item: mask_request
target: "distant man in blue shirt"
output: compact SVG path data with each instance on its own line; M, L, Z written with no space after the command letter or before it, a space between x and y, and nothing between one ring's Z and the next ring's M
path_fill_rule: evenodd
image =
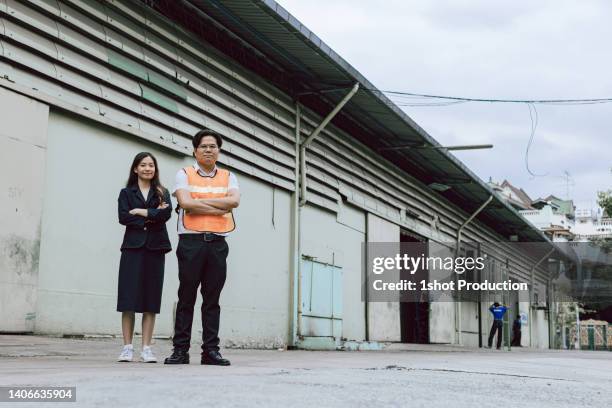
M498 332L497 341L497 349L499 350L501 347L503 327L503 317L506 312L508 308L505 306L501 305L496 301L489 309L493 315L494 319L493 323L488 340L488 348L492 348L492 343L496 332Z

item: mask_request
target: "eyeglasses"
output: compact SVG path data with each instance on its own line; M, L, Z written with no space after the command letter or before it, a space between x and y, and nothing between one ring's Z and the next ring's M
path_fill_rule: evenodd
M217 145L199 145L197 149L201 151L211 150L215 150L219 148L218 147Z

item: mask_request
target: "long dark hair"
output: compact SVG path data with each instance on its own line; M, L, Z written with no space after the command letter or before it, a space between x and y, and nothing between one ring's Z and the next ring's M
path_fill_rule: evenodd
M155 168L155 172L153 177L151 181L151 188L153 188L155 193L159 199L160 203L164 200L165 187L161 184L159 176L160 174L158 164L156 159L154 155L148 152L140 152L135 156L129 171L129 176L126 185L126 187L138 186L138 175L133 171L137 168L141 161L147 157L149 157L153 160Z

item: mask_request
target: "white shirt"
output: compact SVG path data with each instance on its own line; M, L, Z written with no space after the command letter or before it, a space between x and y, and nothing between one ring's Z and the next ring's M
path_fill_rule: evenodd
M175 186L171 194L176 197L176 190L183 189L189 191L188 177L184 170L180 169L177 173L175 179ZM183 222L184 211L181 207L179 211L178 223L177 228L178 234L200 234L203 232L186 229ZM197 163L193 166L200 176L205 177L215 177L217 170L216 164L214 168L210 173L205 172ZM229 176L229 183L228 190L239 190L238 180L234 174L230 171ZM227 236L230 233L220 233L215 235Z

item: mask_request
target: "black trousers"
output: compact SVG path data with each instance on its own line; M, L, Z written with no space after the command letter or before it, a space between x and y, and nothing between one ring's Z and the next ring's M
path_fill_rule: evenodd
M488 340L488 344L489 348L492 347L493 338L494 338L496 331L498 332L497 341L497 345L495 346L499 349L501 347L502 339L503 328L503 324L502 320L494 320L490 333Z
M511 346L516 347L520 347L521 345L521 329L516 329L516 327L513 331L513 338L511 344Z
M224 238L211 241L204 241L204 234L180 234L177 252L179 276L178 302L176 312L173 342L173 348L188 351L190 346L194 307L197 297L198 286L203 298L201 309L203 342L202 351L219 350L219 331L220 313L219 298L225 282L227 269L226 262L229 250L228 245Z

